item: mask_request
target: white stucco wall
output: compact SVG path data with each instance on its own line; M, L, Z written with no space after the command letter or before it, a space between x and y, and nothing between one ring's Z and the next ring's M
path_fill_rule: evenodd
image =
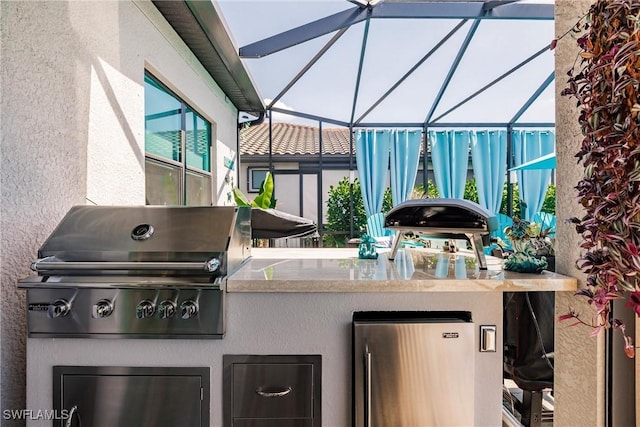
M583 176L583 168L576 164L575 154L579 151L582 139L575 99L559 95L567 85L567 71L573 67L579 50L574 37L567 36L559 40L555 50L557 161L557 193L556 272L578 278L580 287L585 287L586 274L576 268L575 264L580 255L580 237L573 224L566 222L567 218L584 216L584 211L577 199L577 194L574 187ZM605 351L604 334L600 333L598 338L590 338L591 328L580 325L571 328L557 324L555 338L555 359L554 394L555 402L554 423L559 426L574 425L605 426L605 421ZM560 36L573 27L585 14L593 2L589 0L555 0L555 34ZM566 314L570 308L587 315L594 309L587 305L585 299L576 297L570 292L561 292L556 295L556 315Z
M237 185L237 173L238 165L237 150L226 145L222 144L218 144L216 152L215 164L217 165L215 172L216 176L215 180L218 184L215 189L213 200L218 201L217 205L226 206L235 205L232 191Z
M150 1L4 1L0 3L1 53L0 69L1 85L1 112L0 181L1 185L0 224L2 247L0 315L2 371L2 408L25 408L25 334L24 293L16 288L17 280L29 274L28 266L35 256L38 248L70 206L78 204L144 204L144 69L148 68L214 124L214 148L212 158L217 159L217 147L222 145L236 151L236 110ZM214 203L220 194L226 199L226 194L220 188L223 184L214 172Z

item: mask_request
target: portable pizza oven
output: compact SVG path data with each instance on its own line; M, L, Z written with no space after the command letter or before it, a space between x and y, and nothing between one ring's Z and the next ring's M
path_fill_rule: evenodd
M28 331L30 337L131 338L222 338L225 332L225 292L227 276L239 268L250 255L251 241L251 208L234 207L94 206L76 206L71 209L38 251L38 258L30 267L39 274L21 280L18 287L27 289Z
M480 269L487 269L486 259L483 250L483 246L488 246L490 233L498 228L498 220L493 214L479 205L470 201L461 199L425 198L408 200L394 207L385 217L384 227L398 232L389 259L394 259L400 244L405 234L412 233L418 236L447 239L464 239L470 243L475 253Z

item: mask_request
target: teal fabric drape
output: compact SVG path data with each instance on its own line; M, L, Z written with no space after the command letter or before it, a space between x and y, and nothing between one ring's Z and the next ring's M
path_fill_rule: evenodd
M521 199L526 205L524 218L529 221L533 221L536 213L541 209L544 202L544 198L551 179L551 170L516 170L519 191ZM515 166L535 159L555 151L555 134L551 131L513 131L512 137Z
M417 173L420 156L421 131L397 130L394 133L390 156L391 160L391 187L393 206L395 206L409 198L413 190Z
M355 133L356 163L366 215L369 217L376 213L381 212L386 184L390 153L391 138L391 134L389 130L357 130Z
M462 199L464 195L464 190L467 176L469 147L470 143L470 135L469 131L429 131L429 139L431 143L431 149L434 175L436 186L439 192L440 197L445 198L457 198Z
M502 200L503 190L507 169L506 159L507 159L507 131L485 131L472 132L471 145L472 163L476 185L478 193L479 204L494 213L499 212Z

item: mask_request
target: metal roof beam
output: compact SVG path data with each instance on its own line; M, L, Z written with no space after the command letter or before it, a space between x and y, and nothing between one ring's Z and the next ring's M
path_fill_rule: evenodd
M365 8L355 7L320 19L250 44L240 48L239 53L240 57L245 58L260 58L333 32L350 26L367 19L369 9Z
M347 27L367 19L368 12L371 11L371 18L390 19L507 19L554 20L554 4L513 3L509 0L501 1L495 0L484 3L480 2L463 2L453 1L431 2L382 2L373 7L354 7L303 25L253 43L240 48L239 53L241 58L260 58Z
M483 2L458 2L454 1L432 2L406 1L408 2L389 2L380 4L374 12L372 18L387 19L465 19L476 18L482 12L483 6Z
M283 89L270 103L267 107L268 110L270 108L298 81L329 49L344 33L349 27L339 30L329 41L302 69Z
M352 3L361 7L373 7L375 6L380 2L385 0L346 0ZM518 0L511 0L514 1L520 1Z
M349 123L342 121L321 116L314 115L306 113L284 109L276 107L271 107L270 111L281 113L297 117L313 120L320 121L333 124L340 126L349 127Z
M466 98L443 113L439 116L432 120L432 122L436 122L458 108L474 98L499 82L527 64L542 54L550 49L550 45L546 45L546 46L535 53L525 60L501 75Z
M355 110L357 105L357 101L359 90L362 73L365 54L368 37L368 33L369 29L370 21L371 20L367 19L363 33L363 37L362 42L360 56L355 88L350 119L350 123L353 124L355 115Z
M461 46L439 91L424 121L425 124L430 123L431 119L441 100L467 49L480 23L480 20L475 20L471 26L467 35Z
M468 21L466 20L462 20L425 55L404 75L388 90L376 101L355 121L355 125L359 124L360 122L398 87L414 72L448 40Z
M389 2L380 4L374 9L372 18L391 18L400 19L404 18L419 19L472 19L476 18L485 19L517 19L540 20L554 20L554 4L515 3L511 0L495 0L486 2L478 1L471 1L467 2L453 1L423 2L419 1ZM479 18L483 11L488 12Z
M511 2L502 2L503 4L493 8L484 19L516 19L539 20L554 20L554 4L543 4ZM486 2L489 4L494 2Z
M526 111L532 104L536 100L555 78L555 73L556 72L552 71L545 81L542 83L534 93L521 108L514 116L510 121L510 125L514 124Z
M454 122L452 123L430 123L426 126L429 128L507 128L511 123L504 122L466 123L462 122L458 123ZM366 128L396 128L400 127L407 128L424 128L425 123L421 122L372 122L370 123L361 123L357 126L353 127ZM543 122L533 122L529 123L523 123L511 124L515 128L551 128L555 127L555 123Z

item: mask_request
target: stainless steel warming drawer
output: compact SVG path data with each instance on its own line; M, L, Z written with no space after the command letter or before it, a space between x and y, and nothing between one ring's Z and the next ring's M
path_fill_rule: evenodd
M319 355L225 355L223 363L224 367L224 412L225 426L242 427L304 427L316 427L321 426L320 403L321 360Z

